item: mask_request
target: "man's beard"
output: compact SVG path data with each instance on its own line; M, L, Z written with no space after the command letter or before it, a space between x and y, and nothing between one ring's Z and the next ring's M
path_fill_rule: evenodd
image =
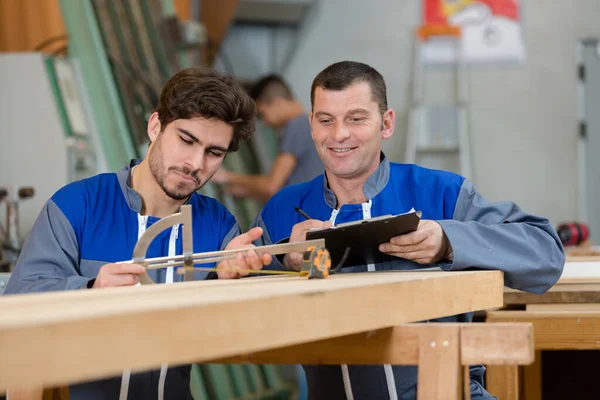
M194 192L201 188L204 184L199 181L196 171L192 171L186 167L171 166L165 171L161 149L161 139L159 137L149 155L149 163L150 171L165 194L175 200L183 200L189 197ZM166 177L169 171L177 171L192 177L195 181L197 186L195 189L191 190L188 189L184 191L178 187L172 188L168 188L165 183Z

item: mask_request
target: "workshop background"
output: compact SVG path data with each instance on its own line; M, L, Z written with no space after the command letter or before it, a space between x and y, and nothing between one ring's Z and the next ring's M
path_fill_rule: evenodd
M382 73L387 84L389 106L397 112L395 135L385 143L384 151L390 160L456 171L470 178L488 201L512 200L531 213L548 217L557 229L564 228L571 243L593 245L600 240L600 114L600 0L121 0L0 0L0 291L44 202L62 185L99 173L116 171L131 158L142 157L147 147L146 125L164 82L181 68L206 64L241 81L247 88L266 73L283 75L302 104L310 110L310 84L318 72L335 61L354 60L370 64ZM197 398L289 398L303 394L290 371L274 366L214 366L197 367L193 384ZM598 360L594 352L554 352L544 359L543 398L599 398L585 367ZM247 173L265 173L277 153L278 134L259 122L255 136L225 160L227 169ZM201 191L222 201L232 212L245 228L262 207L257 200L235 198L210 182ZM461 31L430 29L434 26L458 25Z

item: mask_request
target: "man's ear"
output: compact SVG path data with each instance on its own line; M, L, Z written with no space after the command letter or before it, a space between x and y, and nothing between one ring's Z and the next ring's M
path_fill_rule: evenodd
M382 127L382 137L384 140L389 138L393 135L395 127L395 114L394 110L390 108L383 114Z
M154 112L151 116L148 122L147 131L148 136L150 140L150 142L154 142L158 136L161 130L161 124L157 112Z
M313 114L312 110L308 113L310 128L311 126L311 136L312 138L313 130Z

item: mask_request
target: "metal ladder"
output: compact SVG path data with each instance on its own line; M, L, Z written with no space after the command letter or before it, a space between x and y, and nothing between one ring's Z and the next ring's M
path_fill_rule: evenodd
M461 28L456 26L422 26L417 29L414 42L412 96L412 102L408 118L408 128L405 155L405 162L418 164L430 168L447 170L458 173L472 180L470 145L468 128L469 114L469 103L467 81L467 69L461 41ZM424 84L426 72L426 67L423 62L423 46L425 42L429 44L452 44L455 56L452 62L455 76L456 90L455 102L450 104L440 104L426 103L424 99L425 95Z

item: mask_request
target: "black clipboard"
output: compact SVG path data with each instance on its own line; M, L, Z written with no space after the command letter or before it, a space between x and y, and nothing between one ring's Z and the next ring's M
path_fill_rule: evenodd
M390 241L393 237L412 232L417 229L422 214L419 210L408 213L394 216L390 215L341 224L332 228L308 231L306 235L306 240L323 239L332 259L332 268L337 266L347 248L350 248L350 252L342 268L394 260L398 258L378 251L379 245Z

